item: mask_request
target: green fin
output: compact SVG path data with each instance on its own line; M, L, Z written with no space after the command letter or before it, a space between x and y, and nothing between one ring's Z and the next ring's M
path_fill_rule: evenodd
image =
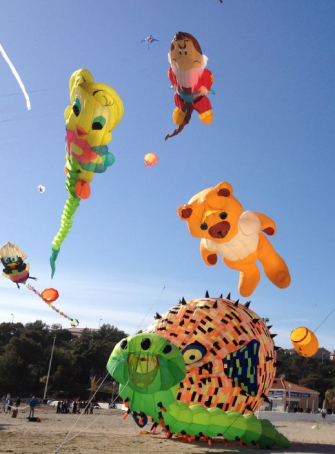
M52 249L52 253L50 258L50 262L52 273L51 272L51 277L52 279L54 275L56 270L55 262L56 262L60 249L56 250L53 247Z

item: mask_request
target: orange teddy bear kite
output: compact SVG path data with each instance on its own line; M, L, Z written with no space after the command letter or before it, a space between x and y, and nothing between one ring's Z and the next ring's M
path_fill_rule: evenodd
M233 188L229 183L223 182L213 188L206 189L193 196L189 203L178 208L178 214L182 220L187 221L190 233L195 237L201 238L200 247L201 255L205 263L210 266L217 264L217 254L221 255L225 264L229 267L240 271L240 276L238 289L240 294L245 297L251 295L258 284L260 277L260 272L255 262L259 260L262 264L265 273L271 282L280 288L285 288L290 285L291 279L287 265L275 250L261 231L273 236L276 232L275 222L264 214L248 211L243 212L242 204L233 196Z

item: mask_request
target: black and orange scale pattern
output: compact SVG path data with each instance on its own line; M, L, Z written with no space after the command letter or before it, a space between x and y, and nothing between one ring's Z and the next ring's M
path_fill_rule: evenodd
M238 301L232 301L229 294L227 299L206 297L202 299L195 299L187 302L183 299L175 306L161 316L156 313L156 321L145 331L154 332L168 339L182 351L186 365L186 377L180 384L177 400L184 402L188 405L201 404L208 408L213 407L218 407L225 411L237 411L243 414L255 412L261 404L272 384L276 371L276 348L271 334L263 319L249 308L250 301L243 305Z

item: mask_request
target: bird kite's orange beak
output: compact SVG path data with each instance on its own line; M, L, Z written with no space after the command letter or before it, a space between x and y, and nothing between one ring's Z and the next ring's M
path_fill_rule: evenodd
M85 131L81 126L77 125L76 128L78 137L79 136L84 136L88 134L89 133Z

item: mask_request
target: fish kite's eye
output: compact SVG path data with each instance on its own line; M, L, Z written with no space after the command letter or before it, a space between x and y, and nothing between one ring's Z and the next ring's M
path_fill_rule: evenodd
M72 109L76 117L78 117L81 111L81 104L79 98L75 98L74 105L73 103Z
M179 55L182 55L182 51L183 50L179 49Z
M195 344L191 344L184 349L182 353L183 353L184 360L186 365L189 365L201 360L205 355L207 351L205 347L199 343Z
M203 230L207 230L208 229L208 225L206 223L202 223L200 226L201 229Z
M163 352L164 354L168 354L171 353L172 349L172 345L170 344L168 344L164 347Z
M125 339L123 339L120 344L121 349L125 350L127 348L128 344L127 340Z
M227 218L228 214L225 212L221 212L223 213L220 213L219 217L223 220Z
M92 129L95 130L102 130L106 123L106 119L102 116L97 116L99 117L94 118L92 125Z
M185 55L189 54L188 53L187 49L185 49Z
M151 342L150 339L146 338L144 338L141 342L141 348L144 350L149 350L150 346L151 346Z

